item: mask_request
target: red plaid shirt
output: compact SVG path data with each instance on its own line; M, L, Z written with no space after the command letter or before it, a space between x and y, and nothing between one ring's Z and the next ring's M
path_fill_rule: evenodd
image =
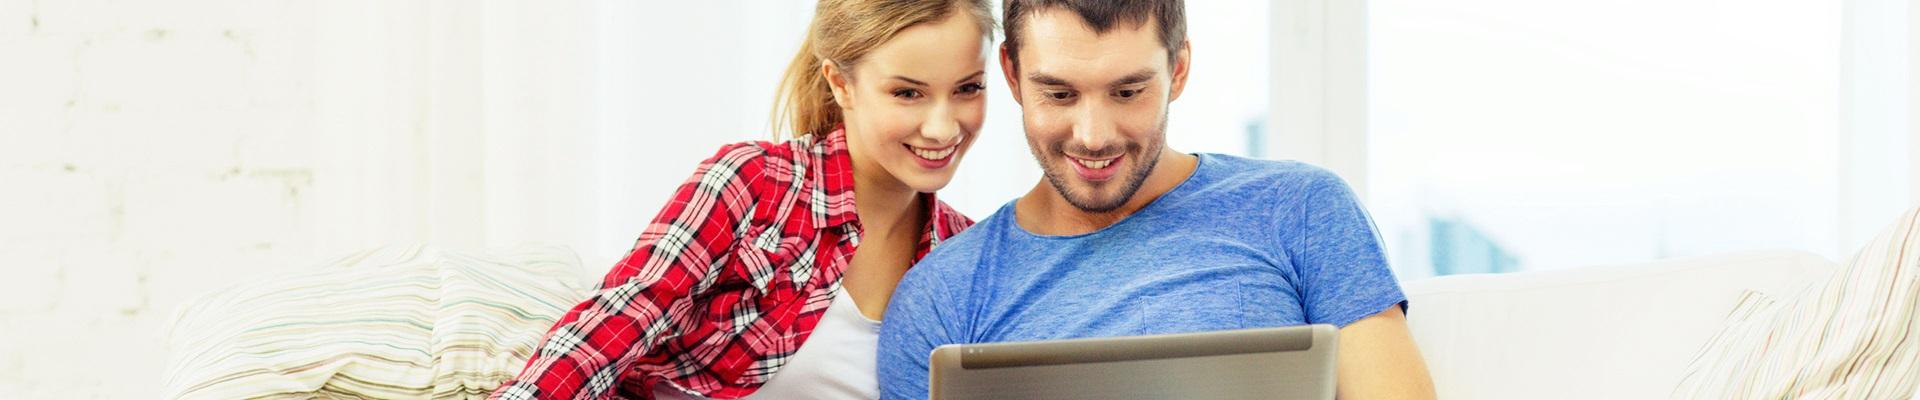
M852 169L842 129L818 139L803 138L781 143L755 142L727 146L702 164L640 236L634 249L607 274L600 290L559 319L519 376L501 385L492 397L500 399L605 399L617 392L625 397L650 398L653 386L663 381L715 398L735 398L751 394L783 366L807 338L825 311L859 242L862 229L855 210ZM916 251L916 261L940 241L971 225L972 221L926 194L932 215Z

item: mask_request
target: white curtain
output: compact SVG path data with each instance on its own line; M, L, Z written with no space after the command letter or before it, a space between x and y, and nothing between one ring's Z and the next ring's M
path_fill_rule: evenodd
M320 3L316 6L315 105L318 123L316 232L318 253L329 254L392 242L427 242L449 246L472 247L536 241L574 245L588 260L607 258L590 242L599 225L635 222L599 220L600 199L621 188L601 186L605 141L600 116L608 110L597 101L603 45L599 30L607 19L595 16L605 5L596 2L347 0Z

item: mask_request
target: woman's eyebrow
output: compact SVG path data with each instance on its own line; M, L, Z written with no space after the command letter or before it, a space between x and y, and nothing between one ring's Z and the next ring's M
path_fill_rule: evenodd
M928 84L922 81L898 75L894 75L889 78L903 81L916 86L929 86ZM960 84L976 78L984 74L984 70L979 70L960 79L956 80L955 85Z
M984 74L984 70L980 70L975 72L955 81L955 84L961 84L974 79Z
M890 77L893 79L904 81L913 85L920 86L929 86L928 84L922 81L917 80L909 78L902 76L895 75Z

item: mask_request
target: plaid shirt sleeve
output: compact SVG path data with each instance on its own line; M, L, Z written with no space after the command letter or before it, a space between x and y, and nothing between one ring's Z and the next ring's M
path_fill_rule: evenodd
M496 399L609 399L622 384L619 380L642 359L681 332L688 331L697 318L695 308L680 303L701 293L729 274L721 270L736 239L736 229L749 215L763 184L763 165L758 159L764 150L751 145L735 145L722 149L717 155L703 162L693 176L679 186L672 199L640 236L634 249L610 271L597 292L561 317L519 375L502 385L492 396Z

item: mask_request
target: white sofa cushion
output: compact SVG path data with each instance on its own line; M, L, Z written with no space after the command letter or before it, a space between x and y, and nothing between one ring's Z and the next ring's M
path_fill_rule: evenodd
M1799 252L1756 252L1638 264L1502 274L1450 276L1407 282L1404 286L1410 301L1409 326L1433 374L1437 390L1443 399L1577 399L1662 398L1671 393L1693 353L1716 332L1743 292L1785 293L1819 279L1833 269L1833 263L1815 254Z
M391 246L354 254L303 272L247 282L195 299L180 307L167 337L168 362L162 399L312 398L323 397L402 399L481 398L520 370L547 328L590 290L591 280L570 250L555 246L527 246L483 252L444 251L422 246Z
M1920 251L1920 209L1909 212L1863 248L1822 284L1784 297L1751 292L1726 320L1726 328L1701 349L1673 394L1674 398L1757 399L1797 398L1802 399L1909 398L1920 385Z

